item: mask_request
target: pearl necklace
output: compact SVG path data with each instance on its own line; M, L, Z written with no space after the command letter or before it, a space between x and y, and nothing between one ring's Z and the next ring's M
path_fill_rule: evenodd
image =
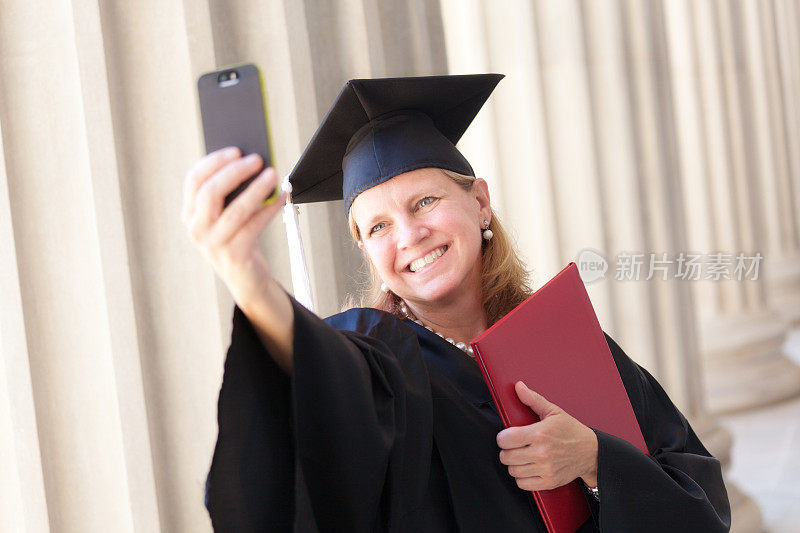
M428 330L447 341L466 353L471 357L474 358L474 351L471 346L463 342L457 342L453 339L449 337L445 338L444 335L434 330L430 327L424 324L410 313L404 302L400 304L400 309L407 318L426 328Z

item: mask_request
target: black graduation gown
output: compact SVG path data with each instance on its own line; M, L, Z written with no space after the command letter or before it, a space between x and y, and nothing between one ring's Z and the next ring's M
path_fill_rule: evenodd
M293 373L289 377L273 362L244 313L235 306L232 332L218 404L219 433L206 485L206 504L216 531L411 531L517 532L547 531L530 492L519 489L500 459L495 435L504 428L476 362L455 347L419 325L375 309L352 309L322 320L291 298L294 310ZM585 491L593 514L579 531L728 531L730 510L719 461L712 457L654 378L629 358L610 337L606 337L651 454L647 456L625 441L598 430L598 480L602 501L600 505Z

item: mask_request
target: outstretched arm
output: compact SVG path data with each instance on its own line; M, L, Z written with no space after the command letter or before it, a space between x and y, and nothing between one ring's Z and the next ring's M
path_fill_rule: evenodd
M248 318L238 306L234 310L234 324L218 406L219 434L207 483L207 506L216 530L275 531L304 530L311 520L321 530L333 530L346 525L349 531L368 531L403 519L405 510L420 507L426 495L432 438L432 410L428 377L413 331L386 313L361 310L322 320L285 293L292 307L294 319L292 375L279 368Z

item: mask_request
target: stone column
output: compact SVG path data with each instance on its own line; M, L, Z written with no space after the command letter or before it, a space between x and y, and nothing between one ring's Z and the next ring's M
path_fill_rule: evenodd
M550 180L555 224L552 228L558 247L559 268L576 259L581 249L588 248L606 250L608 207L600 181L598 163L598 148L594 129L589 74L586 68L586 56L580 6L577 2L558 2L536 1L533 12L541 79L542 103L548 146L550 172L546 179ZM608 284L599 283L586 286L601 324L609 324L613 335L614 323L611 307L611 289ZM554 272L537 281L543 284Z
M789 154L791 171L791 177L787 193L791 194L791 203L793 207L792 218L796 231L800 232L800 23L798 19L798 7L793 0L775 0L766 3L765 9L772 8L773 28L778 53L784 103L784 116L790 148Z
M702 164L706 171L697 175L697 179L707 179L709 218L697 217L690 234L699 238L702 231L707 235L707 240L693 240L692 246L712 245L707 253L714 252L755 254L762 233L756 203L756 162L754 144L749 138L753 129L749 103L742 95L742 38L734 39L735 32L729 2L698 1L691 4L698 59L702 141ZM705 368L707 403L712 412L725 412L749 408L784 399L800 393L800 369L780 352L787 330L786 325L766 307L762 282L732 279L717 281L695 281L698 299L698 314L700 318L700 342Z
M695 34L690 2L681 0L663 2L664 21L677 143L677 161L679 165L687 233L686 241L690 250L712 250L713 237L709 214L712 210L708 180L704 179L707 174L707 163L703 148L705 131L702 119L702 106L699 96L699 74ZM698 397L698 412L694 413L693 425L706 446L721 462L726 473L730 466L731 447L732 441L730 433L722 427L714 416L707 414L702 382L697 389ZM728 482L727 486L734 519L732 530L743 532L760 531L762 527L761 513L755 501L740 490L735 484ZM700 313L714 298L714 285L691 281L695 303L694 308ZM702 374L698 351L694 350L695 372Z
M2 515L10 530L46 531L48 527L71 531L156 529L159 520L140 355L131 290L131 275L120 187L102 33L102 14L97 3L74 1L55 6L24 3L5 4L0 25L0 94L4 95L0 110L5 166L3 190L7 193L3 254L4 284L13 283L2 318L4 378L17 381L4 386L3 408L11 407L11 434L3 439L18 462L3 474L19 476L2 505L23 505Z
M790 323L800 323L800 249L793 224L785 224L791 220L791 209L786 209L784 202L792 199L791 194L781 199L780 184L789 178L786 157L785 139L782 126L783 114L779 90L779 80L775 65L774 53L775 49L771 33L765 34L762 29L766 22L758 7L768 5L754 0L747 0L737 4L738 10L733 12L741 29L738 40L744 44L740 52L745 55L746 76L742 81L748 95L753 117L752 132L754 143L753 157L757 162L753 177L756 181L761 216L763 220L763 252L769 263L764 273L768 306Z
M0 292L3 296L3 304L0 308L0 464L5 465L0 471L0 531L48 531L48 521L40 443L37 428L32 378L29 360L30 355L26 338L25 321L13 227L9 185L4 156L8 151L2 140L7 106L4 90L0 90L0 246L4 251L0 256ZM0 64L0 72L5 72L5 65ZM0 38L5 37L5 33L0 30Z
M764 201L771 203L765 211L768 223L769 267L765 272L768 294L768 304L786 320L795 325L800 324L800 206L800 160L798 154L800 150L800 134L797 121L800 117L800 68L797 63L800 59L800 35L797 20L800 16L800 10L795 2L750 2L743 4L746 11L743 17L749 27L753 21L758 21L758 25L749 30L749 42L758 40L763 49L761 58L752 58L753 80L764 84L769 118L768 126L775 170L762 189Z

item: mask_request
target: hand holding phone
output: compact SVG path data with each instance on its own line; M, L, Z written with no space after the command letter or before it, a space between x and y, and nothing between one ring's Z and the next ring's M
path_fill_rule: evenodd
M198 80L198 90L206 152L210 153L229 146L234 146L239 148L243 157L255 152L260 155L265 166L272 166L270 142L263 85L259 69L253 63L246 63L225 68L202 75ZM224 198L225 207L255 179L255 173ZM265 204L277 197L277 186L265 201Z
M268 262L258 243L259 235L284 206L288 194L281 192L279 176L271 164L260 79L257 69L245 65L204 75L198 81L206 147L209 153L198 160L187 173L184 182L182 219L191 241L211 264L241 309L280 309L285 292L275 290L276 282L272 278ZM233 201L235 206L227 207Z

